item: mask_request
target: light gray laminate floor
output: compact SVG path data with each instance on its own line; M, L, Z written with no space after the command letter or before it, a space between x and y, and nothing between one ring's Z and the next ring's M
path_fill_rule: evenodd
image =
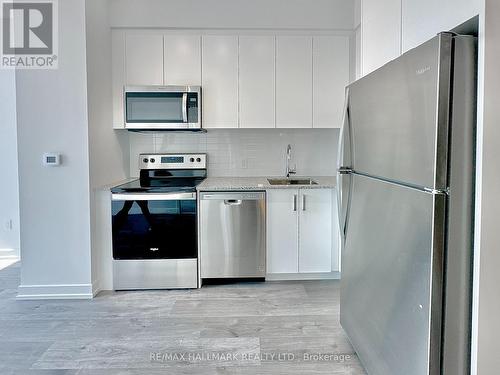
M199 290L190 290L123 292L102 292L94 300L74 301L15 301L20 268L18 263L0 271L0 374L62 375L189 374L235 374L240 375L265 374L365 374L339 323L339 298L338 281L327 281L247 283L205 287ZM307 354L327 354L331 356L320 361L307 361Z

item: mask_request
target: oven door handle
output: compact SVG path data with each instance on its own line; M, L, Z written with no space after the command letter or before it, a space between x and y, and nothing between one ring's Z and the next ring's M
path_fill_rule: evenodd
M131 193L112 193L112 201L156 201L179 200L196 200L196 193L192 192L187 192L183 193L143 193L139 194Z

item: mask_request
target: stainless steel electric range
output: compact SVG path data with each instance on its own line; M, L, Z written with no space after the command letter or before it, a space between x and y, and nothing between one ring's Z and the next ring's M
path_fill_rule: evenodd
M141 154L139 162L140 168L140 179L112 188L113 281L115 290L184 288L198 288L198 267L197 200L196 186L206 178L206 154Z

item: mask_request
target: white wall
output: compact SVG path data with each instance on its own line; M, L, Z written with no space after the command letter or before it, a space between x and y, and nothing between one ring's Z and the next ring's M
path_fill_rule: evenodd
M111 66L111 29L109 25L109 12L108 2L100 0L86 0L86 5L87 77L88 105L88 122L90 173L91 240L92 244L92 283L95 292L101 289L107 276L103 274L103 266L109 263L112 255L110 250L111 242L110 234L106 230L110 228L109 198L103 187L120 181L128 177L129 169L129 152L128 133L124 131L115 131L112 127L112 97Z
M20 298L34 297L74 297L87 298L91 296L89 169L87 109L86 49L85 40L85 0L65 0L59 2L59 68L55 70L22 70L16 72L19 168L21 236L21 254L22 258ZM49 168L42 165L42 154L49 151L62 153L62 166Z
M111 27L146 27L171 28L262 29L353 29L354 2L349 0L208 0L111 0Z
M500 86L500 73L498 61L500 60L500 3L496 0L485 0L485 10L481 10L479 39L480 56L479 93L478 174L478 207L476 239L475 308L474 330L477 336L474 342L478 350L473 352L474 365L473 374L484 375L497 375L500 367L500 357L498 353L498 338L500 334L500 294L499 290L500 282L499 272L500 268L500 240L498 215L500 211L500 175L499 171L500 157L500 98L497 91Z
M0 70L0 174L2 181L0 184L0 258L6 256L19 256L19 209L18 176L17 141L16 120L15 70Z
M208 172L210 176L283 176L285 167L285 151L288 144L292 144L293 163L297 163L297 174L303 176L331 176L335 175L339 129L243 129L221 130L209 130L206 134L194 133L163 134L159 133L152 135L141 133L130 134L131 147L130 158L131 176L138 176L138 157L139 153L158 152L197 152L208 153Z

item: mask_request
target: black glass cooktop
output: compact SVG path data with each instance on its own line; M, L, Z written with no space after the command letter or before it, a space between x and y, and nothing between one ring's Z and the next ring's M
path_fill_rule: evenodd
M206 177L206 170L178 170L174 171L158 170L142 170L140 178L136 180L117 186L111 189L111 193L153 193L176 192L192 192L196 191L196 186L200 184Z

